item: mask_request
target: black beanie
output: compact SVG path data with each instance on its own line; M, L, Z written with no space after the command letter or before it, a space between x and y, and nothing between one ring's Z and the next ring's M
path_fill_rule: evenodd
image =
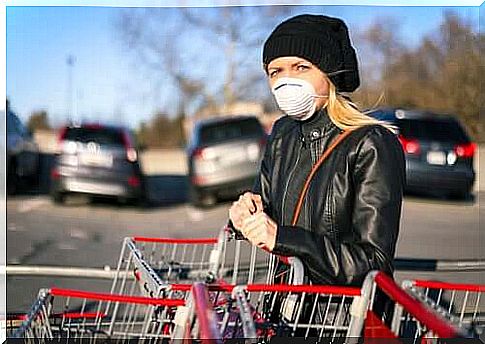
M293 17L283 22L276 27L265 42L263 49L263 63L265 68L275 58L286 56L297 56L306 59L315 65L321 70L326 73L339 92L352 92L359 87L360 82L358 70L358 64L355 51L351 44L346 24L341 19L320 15L311 15L306 14ZM330 74L338 72L334 75Z

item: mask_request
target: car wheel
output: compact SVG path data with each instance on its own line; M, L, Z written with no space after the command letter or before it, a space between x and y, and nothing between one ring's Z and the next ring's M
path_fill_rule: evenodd
M9 170L7 174L7 183L6 190L8 195L13 195L17 193L19 185L20 179L16 172L16 165L13 161L9 166Z
M459 200L467 200L471 199L471 193L469 189L462 189L464 190L460 190L450 193L449 195L452 199Z
M28 182L30 186L34 187L34 188L39 186L40 184L40 175L37 173L34 174L28 177Z
M150 204L148 199L146 195L144 194L142 194L133 200L133 204L138 207L143 209L149 207Z
M193 187L191 187L190 192L190 200L191 204L195 207L204 208L212 207L213 206L217 203L217 199L215 195L213 193L201 191L202 190L198 190Z
M66 195L64 193L60 192L54 192L51 194L51 198L54 203L59 204L63 204L65 201Z

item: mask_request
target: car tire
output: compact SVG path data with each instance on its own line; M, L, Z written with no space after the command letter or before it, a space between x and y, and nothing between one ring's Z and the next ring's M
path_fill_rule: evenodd
M18 191L19 187L20 179L16 172L16 164L13 160L9 165L9 170L8 170L6 183L7 183L6 187L6 191L8 195L15 195Z
M148 208L150 204L147 196L145 195L147 194L143 194L134 199L134 205L141 209Z
M199 190L191 186L190 191L190 202L194 207L201 208L208 208L213 206L217 203L217 199L215 195L212 193Z
M60 192L53 192L52 194L51 192L51 197L52 201L56 204L64 204L65 202L66 195L64 193Z
M36 172L36 173L28 177L28 182L30 186L35 188L39 186L40 184L40 174Z
M471 193L472 192L468 189L462 189L464 190L460 190L450 193L449 195L452 199L457 200L463 201L470 200L472 196Z

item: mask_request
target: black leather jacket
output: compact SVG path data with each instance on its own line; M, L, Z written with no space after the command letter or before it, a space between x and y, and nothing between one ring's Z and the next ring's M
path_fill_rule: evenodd
M319 139L325 149L342 131L332 123L323 109L306 122L298 121L285 116L275 123L266 147L259 174L253 192L261 194L266 213L278 223L276 243L273 252L284 256L295 256L301 259L312 282L322 284L360 285L368 272L372 270L380 270L393 274L393 261L399 229L403 189L405 181L405 167L403 151L396 135L381 125L362 126L342 141L323 164L313 178L296 226L290 226L297 200L305 180L312 166L311 141Z

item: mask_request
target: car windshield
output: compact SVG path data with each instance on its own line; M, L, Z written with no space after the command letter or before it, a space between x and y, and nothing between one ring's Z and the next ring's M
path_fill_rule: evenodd
M122 146L124 144L122 135L120 131L118 130L107 128L84 128L69 128L66 133L65 140L81 142L83 143L94 142L101 145L118 145Z
M231 121L208 124L202 127L200 135L200 140L202 144L209 144L217 142L232 140L240 138L262 136L264 132L262 127L258 120L249 118L250 119L246 119L235 121Z
M400 119L398 122L400 128L400 132L403 136L408 137L425 140L429 140L445 142L455 142L466 143L470 141L468 136L462 127L457 121L453 120L425 119Z

